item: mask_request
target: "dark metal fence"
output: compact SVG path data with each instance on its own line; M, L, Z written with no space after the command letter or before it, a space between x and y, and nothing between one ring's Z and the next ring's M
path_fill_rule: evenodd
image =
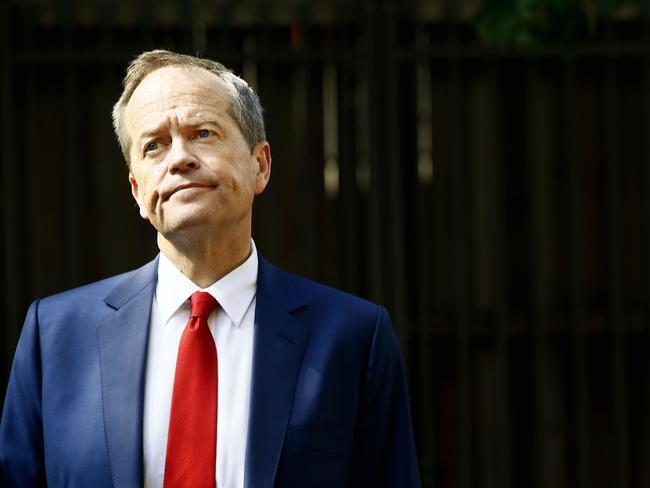
M5 1L0 7L0 110L2 229L2 377L6 379L25 310L32 299L138 266L156 254L153 232L139 220L128 190L127 173L111 133L110 112L126 62L141 50L163 47L217 58L240 73L261 93L275 163L270 188L257 204L254 235L260 251L280 266L385 304L392 314L406 360L424 486L459 487L650 487L650 299L650 17L646 9L621 18L600 19L593 39L568 49L500 50L483 47L473 37L470 2L362 1L297 2L35 1Z

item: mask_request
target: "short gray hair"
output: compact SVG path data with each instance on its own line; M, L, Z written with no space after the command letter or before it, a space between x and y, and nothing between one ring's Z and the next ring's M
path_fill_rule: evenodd
M238 123L243 136L251 151L260 142L266 140L262 109L258 96L246 82L220 63L211 60L164 50L153 50L141 54L131 61L127 69L123 82L123 91L112 111L113 125L119 144L128 166L130 167L130 159L129 154L131 141L126 131L124 121L124 112L135 90L144 79L155 70L165 67L199 68L214 74L224 83L231 96L231 101L229 113Z

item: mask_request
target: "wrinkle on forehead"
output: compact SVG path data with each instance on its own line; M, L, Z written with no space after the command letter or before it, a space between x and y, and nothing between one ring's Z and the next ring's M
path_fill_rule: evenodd
M191 69L174 67L167 67L155 71L146 77L134 91L126 107L127 112L134 109L145 109L154 104L159 104L172 109L177 103L193 103L197 102L211 104L230 104L230 93L225 83L218 78L212 73L196 68Z
M127 129L133 139L139 137L134 131L138 127L149 125L145 130L149 133L153 125L161 126L159 119L155 124L147 123L147 119L155 119L166 112L175 112L168 114L178 120L194 119L202 113L208 112L210 118L223 114L219 119L228 118L231 100L229 91L226 85L214 74L198 68L166 67L155 71L146 77L135 90L126 108L125 115ZM165 117L168 123L172 122L169 117Z
M140 111L149 111L153 110L157 111L170 109L174 109L181 105L185 106L190 105L222 105L220 98L216 93L214 97L218 99L214 101L204 95L179 93L177 93L172 96L166 97L148 97L143 100L135 100L133 104L128 106L133 110Z
M195 91L200 86L201 90L207 89L216 93L230 93L225 83L215 74L203 69L192 67L167 66L153 71L143 79L133 92L131 96L131 100L135 98L144 91L153 90L158 90L162 95L165 91L169 91L169 84L175 81L181 82L190 91ZM176 89L170 92L175 93ZM189 79L192 83L187 83Z

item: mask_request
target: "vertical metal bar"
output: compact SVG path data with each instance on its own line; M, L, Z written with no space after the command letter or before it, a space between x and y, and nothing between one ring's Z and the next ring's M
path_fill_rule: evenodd
M371 101L370 92L370 66L369 59L371 43L370 39L371 33L368 27L368 21L364 18L363 24L367 25L362 30L362 38L359 59L364 60L357 65L357 76L354 102L357 115L355 122L355 133L356 139L354 159L354 179L360 210L358 214L358 219L361 223L360 238L360 246L353 252L357 253L359 248L363 248L365 252L361 253L363 260L357 267L357 281L363 294L368 297L378 296L378 280L379 270L374 269L374 264L378 259L380 242L375 241L374 236L370 237L373 226L371 207L371 193L370 193L372 174L370 163L370 147L372 143L370 112Z
M431 185L434 175L433 146L432 135L432 111L431 88L431 75L428 57L418 60L415 67L416 77L415 81L416 87L416 105L417 161L417 184L425 186ZM428 40L424 39L419 42L419 49L425 50L429 45ZM422 33L418 37L424 37Z
M642 11L643 31L643 44L645 48L645 53L642 58L643 67L642 76L643 116L642 122L644 134L650 134L650 3L646 2ZM650 250L650 137L645 136L643 140L643 153L645 206L645 233L646 237L645 244L646 250ZM650 449L650 382L646 382L644 390L644 397L643 409L645 413L642 417L644 428L642 432L643 437L642 448L639 459L646 459ZM646 252L645 289L645 323L650 324L650 252ZM641 463L639 470L640 486L650 486L650 463ZM645 335L645 350L650 352L650 326L646 326ZM650 354L647 354L645 378L650 378Z
M545 209L546 205L544 188L546 160L543 156L543 147L545 143L539 133L543 121L540 113L538 73L534 60L528 60L527 71L527 85L528 131L527 151L529 174L528 184L531 200L530 205L531 239L530 245L531 289L531 300L533 351L533 373L534 423L532 440L534 444L532 451L534 458L531 474L534 486L541 488L551 488L552 475L548 447L550 441L548 429L548 400L546 376L548 369L547 357L546 303L547 299L544 278L546 250L544 246L546 235Z
M533 474L538 487L557 487L562 475L560 464L562 453L561 434L557 428L550 428L557 425L557 396L553 393L558 387L552 366L548 341L548 321L549 286L546 272L549 268L550 245L549 196L551 162L553 158L549 151L552 141L549 131L549 91L540 79L538 61L529 59L527 77L527 107L529 107L527 129L528 136L529 186L531 194L530 233L531 304L533 347L533 384L535 444L533 451L536 463Z
M461 60L457 53L452 53L450 57L449 99L450 105L448 109L452 135L451 147L451 203L451 260L453 264L452 293L454 323L456 327L456 358L458 374L458 451L457 476L459 488L469 488L474 486L473 458L474 442L472 424L472 406L470 344L470 337L467 254L466 183L465 154L463 150L464 142L463 98L461 88L462 79L461 72ZM458 42L458 4L452 0L447 0L445 5L450 27L449 41L455 46Z
M325 194L329 199L337 199L339 192L339 159L338 122L339 118L338 111L338 71L336 62L326 60L323 64L323 74L322 78L323 88L323 134L324 164L323 175Z
M102 37L101 47L102 57L105 61L103 65L97 68L101 73L102 83L99 91L102 101L108 101L107 110L98 114L97 127L107 130L97 137L97 147L102 159L94 167L95 184L97 189L96 198L103 224L97 229L98 247L94 252L99 256L101 274L114 274L123 269L123 265L127 262L131 250L128 244L132 235L130 228L124 229L125 238L115 239L114 231L124 226L120 219L123 213L115 211L114 190L121 177L126 179L125 161L122 156L116 139L112 137L111 114L112 105L119 96L119 82L115 74L115 65L123 69L128 59L118 59L116 64L112 58L116 50L114 38L115 6L102 0L96 0L96 6L101 23ZM129 197L125 195L120 201L120 209L131 209Z
M302 132L301 143L296 145L297 152L296 157L302 178L302 226L305 246L301 249L303 253L304 273L313 278L317 277L318 259L320 255L320 245L316 235L319 218L316 200L321 194L317 189L315 180L317 174L322 174L322 167L319 172L315 167L323 163L314 157L312 130L315 120L310 120L312 102L315 98L311 74L312 66L306 55L310 47L306 45L309 41L307 3L303 2L300 9L300 17L298 25L303 39L298 47L299 64L294 73L294 80L298 95L294 98L297 104L294 108L294 118L297 127Z
M432 303L433 289L431 277L433 264L430 250L432 224L430 220L431 182L433 175L433 160L431 108L432 108L430 66L427 58L418 63L416 80L418 97L416 101L420 115L418 117L418 168L419 184L417 184L416 217L421 234L416 241L416 261L418 265L416 270L418 299L417 320L420 377L419 392L422 407L420 420L422 427L421 441L422 449L420 453L423 486L433 486L435 474L434 464L435 460L434 403L431 341Z
M292 117L296 141L293 157L299 177L301 192L300 216L301 220L301 237L303 244L300 248L300 256L295 258L302 263L301 269L303 273L312 278L316 278L316 262L315 257L316 251L315 224L316 215L314 201L314 193L316 192L314 163L311 148L311 126L309 116L312 97L310 78L310 66L305 51L306 34L305 29L305 20L303 16L297 26L293 26L300 35L297 45L292 46L295 56L292 77L293 92Z
M491 284L492 288L492 305L494 312L495 360L495 432L496 437L492 446L495 464L494 469L495 477L493 487L508 488L512 486L512 477L510 411L509 369L508 354L507 264L505 256L508 252L505 232L503 194L504 190L504 175L501 148L500 110L501 102L496 61L492 61L488 68L488 92L490 96L488 111L490 118L489 126L484 129L488 131L489 151L488 159L492 169L488 184L490 188L490 214L492 234L491 252L492 262Z
M382 16L384 20L385 30L384 38L386 45L384 62L388 68L383 69L386 80L384 87L386 91L385 100L386 116L383 117L383 129L387 130L384 145L387 150L387 171L382 174L388 202L384 197L383 202L388 203L388 236L384 235L389 241L389 253L387 257L390 264L390 271L387 278L389 284L391 313L401 345L402 353L407 372L409 368L409 344L411 320L407 311L406 298L409 293L409 284L406 279L404 232L403 172L402 167L400 126L398 119L400 112L400 104L398 98L400 92L399 74L402 69L402 60L397 58L397 42L396 21L398 14L396 0L386 0Z
M64 179L65 237L66 241L65 250L65 285L70 287L81 283L83 265L86 261L87 252L81 242L83 220L81 210L83 206L82 192L84 188L82 175L84 171L78 156L79 138L79 133L77 125L77 112L79 108L77 97L78 89L76 69L78 63L71 54L65 67L64 105L65 109L64 120L64 130L65 134L63 151L65 164L63 169ZM74 4L71 0L64 0L61 4L61 15L64 25L64 48L68 54L75 53L72 37Z
M47 255L48 251L43 234L44 223L48 220L43 218L42 190L41 185L47 172L40 154L40 144L29 144L25 150L26 164L24 169L31 184L26 189L27 197L24 203L27 210L28 245L29 249L28 273L30 293L35 296L42 296L43 283L48 283L48 274L45 270L43 256ZM36 51L32 41L37 38L34 16L28 15L26 22L26 33L25 51L27 60L26 73L26 79L24 85L26 91L25 100L25 107L26 127L38 133L42 131L40 124L38 109L39 104L37 100L40 92L36 83L39 78L37 62L35 58Z
M612 330L612 395L614 411L614 475L616 488L625 488L629 486L628 461L627 381L625 363L625 326L623 318L623 283L621 253L620 190L620 167L618 125L618 98L615 60L610 57L606 67L606 139L607 213L608 277L609 287L608 291L609 319Z
M472 294L471 299L471 306L487 319L490 312L494 313L492 280L493 250L492 219L494 218L493 199L491 193L493 189L492 178L496 179L494 164L492 158L493 118L491 100L494 95L488 92L489 80L483 64L478 60L473 60L477 69L467 76L468 110L471 114L472 123L468 123L468 139L470 148L467 152L469 197L468 202L472 216L471 227L471 239L467 246L474 262L471 277ZM495 448L499 435L496 425L498 419L497 406L497 339L492 337L486 323L486 340L488 347L480 348L474 356L476 363L474 367L475 383L475 393L473 402L476 413L476 426L475 430L476 446L476 479L481 480L479 485L483 488L494 488L498 485L496 481L496 468L499 451Z
M46 270L44 258L50 250L46 244L48 240L44 238L43 226L48 219L44 218L44 212L42 195L43 191L42 184L47 177L48 169L44 165L40 149L40 144L30 144L25 150L27 180L32 183L27 190L27 197L23 203L27 216L26 222L27 236L26 242L29 249L28 274L28 284L30 292L33 296L41 296L49 283L47 277L53 275ZM40 80L38 61L36 57L40 46L34 46L34 40L38 38L36 15L27 15L25 21L26 36L24 53L26 58L24 87L25 91L25 121L26 127L34 129L39 128L43 131L39 110L41 106L38 99L42 90L36 80ZM54 240L63 236L55 236Z
M380 68L380 60L384 62L384 40L385 34L381 16L381 1L366 0L368 34L365 39L367 55L366 59L367 69L366 74L369 129L368 160L370 172L370 181L367 212L367 220L369 241L367 247L367 263L366 271L370 298L374 301L380 303L385 303L385 284L386 268L385 264L386 250L386 237L382 220L382 201L384 194L382 190L382 174L385 174L387 163L386 148L384 138L384 121L381 106L376 100L382 100L385 94L385 71Z
M242 61L242 75L249 85L255 92L259 94L259 62L256 58L257 47L257 43L254 36L248 36L243 40Z
M25 236L24 241L28 250L29 259L27 263L27 288L31 296L40 296L44 281L43 256L47 251L43 245L41 196L42 190L41 183L44 171L43 163L40 157L38 144L31 144L24 150L25 170L28 181L34 182L25 190L20 203L25 217ZM40 127L40 122L38 118L37 99L41 91L37 85L38 71L36 56L38 48L34 48L34 40L38 35L34 16L27 14L25 18L25 40L24 49L25 59L23 88L24 92L24 121L25 127L34 129Z
M154 16L152 13L155 11L154 6L155 2L152 0L141 0L140 4L138 25L143 27L142 32L142 39L145 49L154 49Z
M375 197L371 195L372 169L370 163L372 142L374 134L371 119L372 96L371 91L372 76L371 71L371 61L374 30L373 25L373 1L363 0L359 24L359 35L357 57L354 61L349 61L355 75L353 87L354 91L353 100L355 115L353 129L355 138L353 168L354 194L358 210L354 217L359 224L359 231L354 233L358 238L356 248L350 251L354 254L347 259L354 261L358 255L362 256L355 264L355 280L359 291L363 296L372 298L379 295L379 270L375 268L380 256L379 244L373 231L376 226L372 211L372 201Z
M416 240L416 258L417 266L415 272L417 279L417 335L420 381L418 385L421 402L421 413L420 417L421 435L420 466L423 486L434 486L435 468L434 395L433 391L434 381L432 368L433 362L431 347L432 297L433 296L432 275L431 243L432 227L430 206L432 201L431 191L434 168L434 148L433 144L431 78L430 64L427 55L417 60L416 69L416 97L418 161L418 179L413 183L416 187L416 214L417 228L421 234ZM418 27L417 48L424 50L431 46L421 27Z
M346 58L342 58L340 63L339 77L342 88L339 92L340 100L339 119L340 149L340 191L338 216L341 223L341 237L339 241L340 257L339 263L341 280L344 289L356 294L360 293L359 266L357 255L359 246L358 225L358 200L355 169L356 165L356 148L360 143L360 139L354 130L353 117L357 118L361 115L355 103L354 84L359 78L359 74L355 69L355 65Z
M1 334L3 338L1 347L3 354L0 373L2 382L0 386L3 393L10 369L14 349L18 339L24 283L24 275L20 271L19 251L21 238L21 223L18 213L17 199L19 186L17 182L18 173L16 169L19 162L14 160L14 129L13 117L14 103L12 77L14 70L10 41L12 33L13 10L10 2L0 2L0 62L2 66L0 70L0 101L1 113L0 150L2 166L2 177L0 181L2 208L3 235L2 278L2 296L0 300L2 307L3 325ZM4 393L0 398L0 403L4 403Z
M339 137L339 119L338 60L334 59L325 59L323 63L322 83L323 87L322 93L323 115L323 177L325 198L320 206L325 207L327 219L325 225L332 229L338 228L338 221L336 217L332 218L330 208L337 209L340 199L340 160ZM337 255L333 253L336 244L329 234L321 237L321 258L319 262L319 274L328 282L340 285L339 266L328 266L333 260L340 261ZM334 46L327 42L328 50L333 50ZM327 52L325 56L331 56L331 52ZM340 231L333 235L341 236Z
M194 55L204 56L206 55L207 45L207 19L202 7L207 8L208 6L206 3L198 0L194 0L188 2L187 19L188 24L191 26L192 40L192 47Z
M450 63L449 91L449 105L448 110L452 136L450 168L451 180L451 229L450 236L451 260L453 264L454 274L452 278L453 321L456 328L456 356L458 375L458 465L458 487L469 488L474 485L473 460L474 443L472 425L472 408L470 342L467 254L467 229L466 164L464 147L464 121L461 114L464 113L462 91L461 60L454 55Z
M467 265L466 190L466 176L463 148L463 122L461 118L462 106L460 64L460 59L452 59L449 94L452 105L450 112L450 120L453 127L452 157L451 166L452 199L451 206L452 214L451 237L452 261L455 272L452 280L453 292L454 321L456 328L459 405L459 471L458 475L460 488L470 488L473 484L473 441L471 415L472 405L471 384L469 311Z
M219 2L219 6L217 16L217 23L219 32L218 41L214 43L215 47L215 52L214 56L219 62L227 63L231 54L230 37L232 22L232 13L233 5L228 2ZM244 40L244 48L243 57L246 58L247 51L253 48L255 44L255 37L251 36ZM207 49L213 49L211 47Z
M578 488L586 488L592 485L589 480L589 446L588 413L587 362L585 340L584 268L583 261L585 243L583 238L584 232L583 224L584 216L582 203L584 196L582 171L578 160L577 137L577 118L576 59L568 56L565 60L563 82L566 129L564 141L567 149L566 155L569 169L569 182L567 199L569 203L569 209L570 275L571 328L573 348L573 382L575 390L575 400L573 404L573 434L575 438L576 455L575 478Z

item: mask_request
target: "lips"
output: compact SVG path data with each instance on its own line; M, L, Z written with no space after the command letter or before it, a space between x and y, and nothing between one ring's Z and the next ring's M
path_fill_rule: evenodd
M180 191L195 188L212 188L212 185L203 184L197 183L190 183L182 185L181 185L174 188L171 192L167 193L165 200L170 198L171 196Z

